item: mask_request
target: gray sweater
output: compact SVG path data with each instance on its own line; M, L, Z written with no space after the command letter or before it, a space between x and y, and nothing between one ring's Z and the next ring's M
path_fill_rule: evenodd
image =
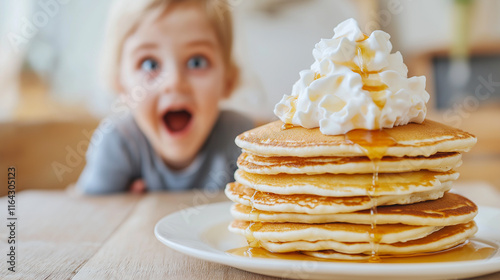
M193 189L201 189L212 191L223 189L227 183L233 181L233 175L236 169L236 161L241 151L234 143L235 136L253 127L253 123L245 117L237 113L228 111L222 111L209 136L192 164L183 170L173 170L166 166L161 158L153 149L151 145L131 115L114 120L104 128L103 122L97 129L100 133L94 133L87 155L87 163L77 183L77 187L85 193L90 194L102 194L122 192L127 190L132 181L140 178L144 180L148 191L158 191L162 190L177 191Z

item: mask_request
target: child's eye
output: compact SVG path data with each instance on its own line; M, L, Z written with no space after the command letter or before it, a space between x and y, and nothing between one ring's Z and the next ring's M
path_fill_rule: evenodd
M144 60L143 60L141 64L141 68L143 71L150 72L154 72L159 70L159 63L155 59L149 58Z
M205 57L201 56L194 56L188 60L187 65L188 69L203 69L208 67L208 61Z

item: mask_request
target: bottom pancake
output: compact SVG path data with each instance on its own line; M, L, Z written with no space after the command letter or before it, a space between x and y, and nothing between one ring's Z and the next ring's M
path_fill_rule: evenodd
M378 247L378 255L403 255L432 252L435 252L451 248L464 242L471 237L477 232L477 227L474 221L468 223L444 227L440 230L419 239L412 240L405 242L401 242L390 244L381 243ZM372 245L367 242L342 242L330 240L323 240L314 242L303 241L283 242L278 242L260 241L260 245L268 251L280 253L299 251L315 251L332 250L340 253L351 254L361 254L370 255L372 251Z
M358 261L369 260L371 256L370 255L360 254L351 254L341 253L331 250L325 250L323 251L303 251L300 253L310 256L323 259L339 260L346 261Z

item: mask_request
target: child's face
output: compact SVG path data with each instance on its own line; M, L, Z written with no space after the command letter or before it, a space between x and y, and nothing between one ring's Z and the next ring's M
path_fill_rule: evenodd
M129 100L136 121L155 149L162 157L168 166L178 169L188 166L193 160L207 138L215 123L219 113L218 102L229 94L229 85L219 40L202 7L190 4L176 4L160 17L146 18L124 43L120 73L120 82Z

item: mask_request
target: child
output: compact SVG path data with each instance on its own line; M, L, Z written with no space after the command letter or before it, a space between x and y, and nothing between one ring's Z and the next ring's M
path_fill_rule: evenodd
M94 134L87 155L87 164L77 183L78 188L89 194L101 194L128 191L135 192L165 190L184 190L196 188L223 188L232 178L237 157L240 152L234 143L234 139L239 133L252 128L252 122L235 112L220 112L218 105L221 100L229 97L236 84L238 70L231 57L232 34L232 23L227 4L220 0L154 0L128 1L118 0L112 8L104 58L109 80L114 88L127 103L131 114L122 114L119 118L103 121ZM119 106L113 106L114 111L122 111Z

